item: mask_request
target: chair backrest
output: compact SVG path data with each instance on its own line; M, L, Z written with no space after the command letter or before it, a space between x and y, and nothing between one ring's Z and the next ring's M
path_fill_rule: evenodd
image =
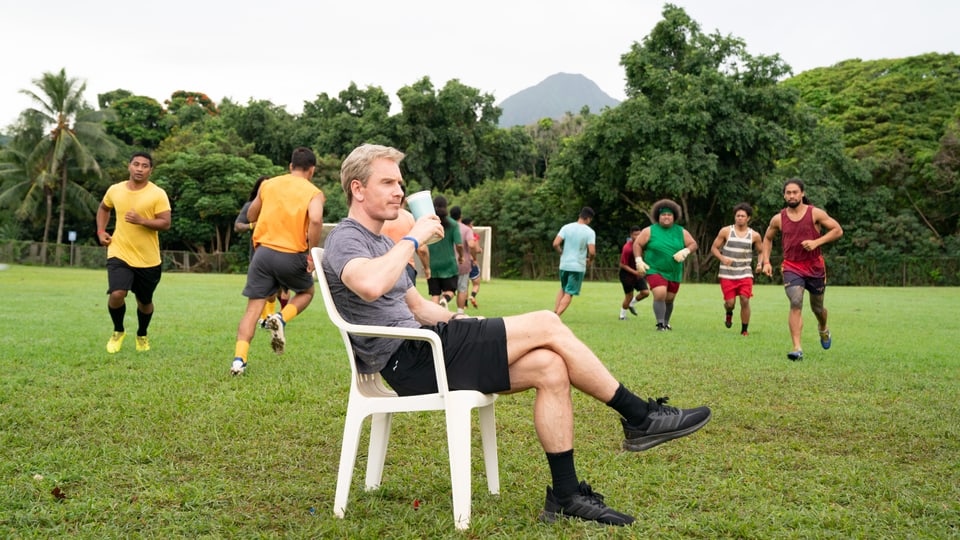
M403 339L415 339L431 342L436 366L439 394L445 396L448 392L446 374L442 358L442 345L436 333L421 329L352 324L342 318L333 300L329 285L322 266L324 248L314 247L311 251L318 283L327 314L331 321L339 330L347 352L353 380L361 393L369 397L397 395L385 387L379 374L361 374L357 369L355 354L349 335L398 338Z

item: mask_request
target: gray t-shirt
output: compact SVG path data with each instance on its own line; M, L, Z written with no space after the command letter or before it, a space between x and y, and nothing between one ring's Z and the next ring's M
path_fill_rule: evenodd
M413 285L406 272L401 272L400 278L386 294L372 302L366 302L344 285L340 278L343 269L350 260L357 258L376 258L388 252L395 244L390 238L371 232L355 220L348 218L339 223L328 235L324 243L323 270L329 284L333 300L341 316L347 321L355 324L415 328L421 328L406 303L405 297L407 292ZM402 344L403 339L357 336L350 336L358 362L357 368L360 373L377 373L385 367L390 357Z

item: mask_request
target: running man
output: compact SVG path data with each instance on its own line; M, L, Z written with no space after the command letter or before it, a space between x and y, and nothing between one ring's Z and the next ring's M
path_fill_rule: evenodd
M840 224L821 209L810 205L805 195L805 186L801 179L790 179L784 184L783 195L787 206L771 219L763 241L763 249L760 257L762 272L768 276L772 276L770 257L774 239L778 232L782 233L783 255L782 272L785 290L790 303L789 324L793 348L787 355L789 360L798 361L803 359L801 336L803 323L802 312L804 289L810 292L810 307L818 321L818 331L822 349L829 349L832 343L832 336L827 323L827 310L824 306L824 296L826 284L826 270L820 247L824 244L838 240L844 234Z
M128 164L129 178L108 188L98 209L96 219L98 241L107 247L108 307L114 330L106 346L107 353L113 354L120 351L125 337L124 321L127 293L132 290L137 302L138 327L136 337L136 351L143 352L151 350L147 331L154 312L153 294L161 278L161 262L158 231L169 230L171 223L171 206L167 195L163 189L148 180L154 166L151 155L145 152L138 152L133 154ZM117 211L115 229L112 235L106 231L113 210Z
M760 234L748 226L753 213L752 206L743 201L734 207L735 223L720 230L711 247L711 252L720 262L718 275L724 301L726 328L731 328L734 307L739 296L740 302L741 336L747 336L750 317L750 299L753 295L753 282L752 257L754 251L759 253L763 247Z

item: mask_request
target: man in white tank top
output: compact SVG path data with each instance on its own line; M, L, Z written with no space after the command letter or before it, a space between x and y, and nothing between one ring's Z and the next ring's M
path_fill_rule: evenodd
M753 278L752 261L753 251L760 252L762 238L756 231L748 226L754 209L746 202L737 204L734 208L735 225L722 227L711 247L711 253L720 261L719 278L724 300L725 316L725 326L731 329L733 313L737 297L740 299L741 335L747 336L750 317L750 299L753 295Z

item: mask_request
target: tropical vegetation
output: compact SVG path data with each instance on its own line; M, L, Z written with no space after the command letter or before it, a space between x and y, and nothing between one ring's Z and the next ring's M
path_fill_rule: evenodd
M935 262L957 254L960 238L960 55L937 52L909 58L864 61L855 59L797 74L777 55L754 55L739 37L706 32L679 7L667 3L660 23L621 55L628 99L594 114L585 109L525 126L499 128L500 109L491 95L453 79L439 86L425 76L396 92L401 112L391 113L391 98L378 86L351 85L334 96L321 92L296 115L265 100L215 102L201 92L178 91L162 102L121 89L99 95L96 109L83 101L84 84L61 71L42 75L27 92L38 106L25 111L0 141L0 239L49 242L55 210L58 214L56 245L61 245L64 229L79 230L81 242L93 243L93 210L108 185L126 178L125 160L135 149L152 151L157 165L152 179L169 192L174 209L174 227L160 235L163 248L199 253L245 252L246 244L233 237L231 223L258 175L283 172L293 146L309 146L320 158L315 181L327 194L326 222L337 222L346 212L338 178L340 160L360 142L390 144L407 152L403 170L411 189L429 189L445 195L479 223L494 228L496 275L538 277L556 265L548 244L558 228L575 217L581 205L595 208L600 261L612 266L630 224L648 224L651 202L668 196L683 207L683 223L701 245L688 265L691 279L712 275L716 262L709 253L710 242L737 202L748 201L755 207L754 227L761 229L782 204L781 189L785 178L805 179L809 200L839 219L847 234L829 249L834 260L867 261L865 268L846 265L840 279L896 271L883 265L926 264L932 283L960 283L957 267Z

